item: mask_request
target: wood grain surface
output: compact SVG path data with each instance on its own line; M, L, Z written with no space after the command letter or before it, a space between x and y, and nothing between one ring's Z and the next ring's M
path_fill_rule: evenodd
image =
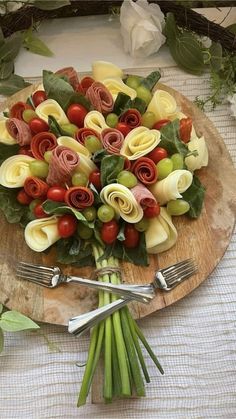
M236 173L223 139L208 118L191 102L178 92L165 85L158 84L158 87L167 91L175 97L179 106L185 114L191 117L198 135L204 135L209 149L209 166L200 170L198 174L206 189L205 203L201 216L196 220L189 219L185 216L173 218L178 232L178 241L173 248L161 254L150 257L150 266L143 268L127 263L122 263L123 275L124 282L142 284L151 282L155 271L177 261L191 257L195 259L199 267L198 273L180 285L169 293L158 292L154 300L148 305L131 302L130 307L135 318L141 318L169 305L184 297L203 282L214 269L222 257L229 243L235 222L236 206ZM70 284L51 290L20 280L16 279L12 268L16 260L22 260L30 262L52 264L54 259L53 251L47 256L31 251L24 242L23 229L17 225L8 224L1 212L0 217L1 226L0 261L0 301L10 309L18 310L35 320L54 324L67 325L69 318L95 308L97 299L96 292L92 291L85 287ZM10 98L0 106L0 111L20 100L25 100L35 87L30 86ZM82 276L89 277L92 272L91 268L81 268L72 271ZM69 267L65 267L65 272L72 272Z

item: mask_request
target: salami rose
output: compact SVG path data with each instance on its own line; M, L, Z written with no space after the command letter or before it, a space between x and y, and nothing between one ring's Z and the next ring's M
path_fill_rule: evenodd
M24 120L23 119L22 115L24 110L28 109L32 109L33 108L29 105L23 102L19 101L10 108L10 118L16 118L22 120Z
M49 164L49 172L46 181L49 186L58 185L64 185L68 181L69 181L72 173L79 164L79 157L77 153L67 147L62 146L58 146L52 151L52 155Z
M117 154L119 153L124 140L124 136L123 135L119 130L112 128L107 128L103 130L101 134L101 138L103 146L109 153L113 154Z
M129 109L126 111L120 116L119 121L125 123L132 129L137 127L141 125L141 117L142 119L140 112L136 109Z
M53 150L57 145L57 140L55 135L49 132L40 132L33 137L31 143L31 151L33 155L36 159L44 160L44 155L46 151Z
M80 84L84 92L85 93L86 93L89 87L93 84L95 80L91 77L87 76L82 78Z
M91 136L91 135L96 136L99 140L100 138L100 136L98 132L91 128L87 128L85 126L84 128L80 128L77 132L76 131L75 138L78 142L84 146L84 144L86 137Z
M26 193L30 196L35 199L45 197L49 188L49 187L46 182L41 179L40 178L31 176L33 177L27 177L24 183L24 189Z
M138 183L135 187L131 188L131 192L132 192L137 202L143 207L152 207L156 205L158 203L157 202L154 196L145 186L140 183Z
M67 205L77 209L83 209L92 205L94 201L94 196L92 192L89 188L80 186L75 186L70 188L69 188L66 193L64 199Z
M88 89L86 93L86 96L90 101L94 108L95 109L100 112L105 114L111 112L113 108L113 104L114 104L112 96L108 89L101 83L99 82L94 82Z
M16 139L20 146L24 146L30 144L32 138L31 131L28 125L23 121L16 118L10 118L6 120L6 127L8 132L12 137Z
M69 82L74 89L76 90L78 83L79 85L79 79L76 70L72 67L64 67L66 68L59 69L55 74L59 75L63 75L67 77Z
M138 180L144 184L149 185L154 184L157 180L157 171L155 163L150 159L146 157L141 157L135 161L131 169L132 171L138 179Z

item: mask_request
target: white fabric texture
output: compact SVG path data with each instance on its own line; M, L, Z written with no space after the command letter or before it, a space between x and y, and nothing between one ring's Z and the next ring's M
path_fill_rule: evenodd
M110 405L92 405L89 398L85 407L76 408L77 396L83 375L84 368L79 368L76 363L83 364L86 360L89 335L78 338L69 335L64 327L43 324L39 332L5 333L5 349L0 358L1 379L0 384L0 418L9 419L18 418L110 418L142 418L175 419L236 419L236 334L235 330L236 294L236 234L234 233L230 244L222 260L209 278L196 290L179 302L139 321L141 327L165 370L165 375L161 377L146 352L145 357L152 382L146 386L147 398L117 401ZM209 91L209 79L207 75L196 77L187 74L176 68L164 68L161 81L178 90L192 101L198 95L206 95ZM235 138L236 120L231 116L228 104L222 104L213 112L207 113L221 134L235 164L236 160L236 143ZM147 74L155 69L139 69L138 74ZM54 348L49 349L48 340L54 343Z

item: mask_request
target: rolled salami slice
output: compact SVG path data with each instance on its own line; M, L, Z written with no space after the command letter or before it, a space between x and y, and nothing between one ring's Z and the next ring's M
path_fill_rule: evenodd
M48 184L44 181L43 180L33 176L29 177L27 177L24 183L24 189L26 193L30 196L35 199L43 197L46 195L49 188Z
M138 183L135 187L131 188L131 191L134 196L136 200L141 206L142 207L152 207L156 205L157 203L156 199L153 195L145 186L140 183Z
M69 82L74 89L76 89L78 84L79 84L79 79L76 70L72 67L64 67L66 68L59 69L55 74L59 75L63 75L67 77Z
M78 209L82 209L88 207L89 207L93 204L94 200L94 196L92 192L89 188L80 186L75 186L68 189L65 195L65 201L68 206Z
M79 157L77 153L70 149L66 147L62 146L57 146L52 152L52 156L49 163L49 172L46 180L47 184L51 186L56 185L63 185L69 180L71 176L73 171L75 170L79 163Z
M16 139L20 146L22 146L30 144L32 137L31 131L28 125L23 121L16 118L9 118L6 122L6 127L8 132L11 136L12 137Z
M108 89L100 82L95 82L87 89L86 94L86 96L90 101L94 108L98 111L106 114L112 111L114 103L113 100L112 96Z
M126 123L131 129L135 128L141 125L141 121L142 117L140 113L137 109L129 109L126 111L120 116L119 121L122 122Z
M22 120L24 120L23 119L22 115L24 110L28 109L32 109L33 108L29 105L23 102L20 101L16 103L10 108L10 118L16 118Z
M54 149L57 145L57 140L56 136L52 133L48 132L40 132L33 137L31 143L31 151L33 155L36 159L44 160L44 155L46 151L49 151Z
M89 135L93 135L95 136L99 139L100 139L100 135L99 134L95 129L89 128L83 127L85 128L81 128L76 132L75 137L78 142L84 146L84 144L86 137L91 136Z
M124 140L124 136L123 135L119 130L112 128L107 128L103 130L101 134L101 138L103 146L109 153L113 154L117 154L119 153Z
M158 175L155 163L150 159L147 157L142 157L137 160L133 164L131 169L132 171L138 179L139 181L146 185L150 185L156 183Z

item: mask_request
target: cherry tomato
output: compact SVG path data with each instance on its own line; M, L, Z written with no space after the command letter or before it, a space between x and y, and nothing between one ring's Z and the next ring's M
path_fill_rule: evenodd
M47 192L47 198L54 201L60 202L64 202L64 198L66 191L67 190L59 186L53 186L49 188Z
M167 157L168 155L167 151L164 148L160 147L156 147L155 149L150 152L147 156L149 158L155 163L157 163L161 160Z
M18 192L17 196L17 200L20 204L25 205L29 205L31 203L32 199L25 191L26 190L22 189Z
M67 110L67 116L70 122L76 125L80 128L84 126L84 119L88 111L86 108L79 104L71 104Z
M42 202L38 204L33 208L33 212L36 218L44 218L50 216L43 210L42 203Z
M117 222L114 220L112 220L112 221L104 223L103 224L101 230L101 237L105 244L112 244L116 239L119 231L119 227Z
M164 126L170 122L170 120L168 119L164 119L157 121L153 126L152 128L155 129L159 130Z
M118 122L118 123L115 128L121 132L124 136L125 137L131 130L131 129L127 124L122 122Z
M135 229L134 225L130 224L126 224L124 230L125 239L123 242L124 246L127 248L133 248L137 247L139 240L139 232Z
M77 222L76 218L72 215L68 214L66 214L59 218L58 223L58 231L60 236L64 238L66 238L72 236L75 232L77 228Z
M152 207L148 207L144 209L144 216L147 218L153 218L159 215L160 213L160 205L157 203L156 205Z
M33 134L36 134L41 132L45 132L49 131L49 125L45 121L40 118L34 118L29 122L29 126Z
M97 190L101 190L102 187L101 182L101 175L99 170L94 170L94 171L90 173L89 178L89 182L93 184Z
M32 100L36 108L40 103L41 103L47 99L46 92L43 90L39 90L35 92L34 93L32 96Z
M185 143L189 142L191 136L192 126L192 119L189 117L185 118L182 118L180 121L180 139Z

